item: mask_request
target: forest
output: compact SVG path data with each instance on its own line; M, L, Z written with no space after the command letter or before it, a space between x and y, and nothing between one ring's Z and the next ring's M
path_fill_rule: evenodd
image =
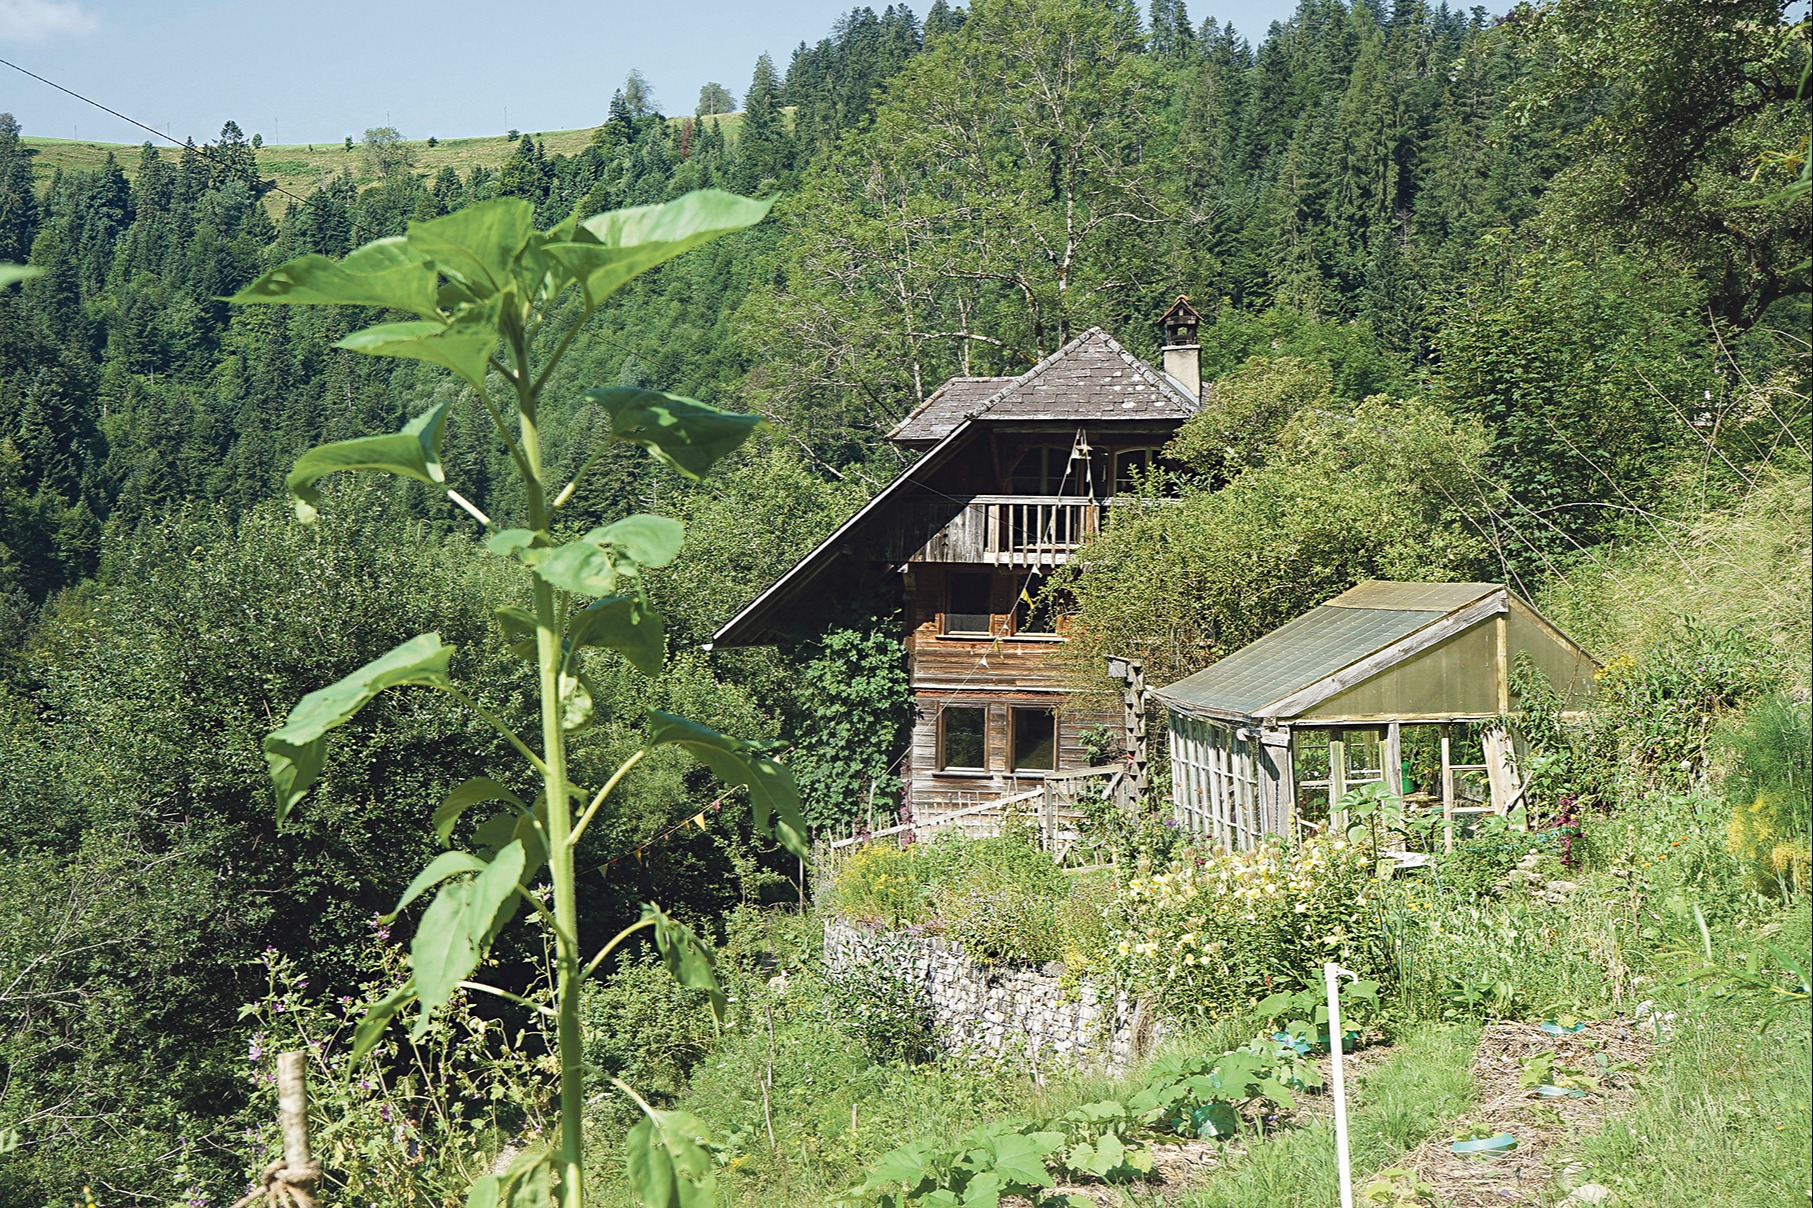
M1415 0L1308 0L1256 39L1174 0L936 0L928 10L852 8L826 35L670 116L634 74L571 153L517 131L496 162L418 171L423 146L376 126L316 188L277 186L239 123L204 145L123 147L95 167L45 167L48 145L0 113L0 262L35 270L0 293L0 1206L233 1205L278 1151L272 1054L311 1051L323 1202L380 1205L972 1203L1141 1203L1334 1203L1326 1123L1258 1086L1211 1176L1160 1189L1134 1091L1164 1072L1042 1074L944 1051L902 987L826 971L826 918L936 928L985 962L1052 963L1173 1010L1173 1064L1246 1041L1270 992L1308 987L1320 964L1282 940L1215 982L1156 985L1130 954L1135 933L1183 944L1145 877L1207 875L1232 856L1180 847L1157 797L1144 817L1099 820L1108 874L1071 877L1008 837L817 865L805 845L893 795L911 704L894 618L852 598L834 628L781 650L712 650L711 635L905 467L885 433L949 377L1015 375L1096 324L1147 361L1159 353L1158 315L1181 293L1198 306L1207 404L1170 446L1176 502L1113 526L1046 588L1072 614L1075 686L1102 693L1101 654L1140 656L1155 683L1194 672L1363 579L1506 582L1600 657L1603 704L1585 722L1524 718L1550 828L1467 841L1436 885L1329 878L1297 911L1339 927L1374 895L1389 934L1449 935L1446 955L1411 968L1398 940L1347 957L1377 985L1385 1050L1353 1124L1373 1204L1475 1203L1384 1170L1475 1108L1466 1070L1481 1032L1517 1021L1675 1014L1619 1119L1557 1145L1573 1179L1630 1204L1778 1204L1803 1195L1809 1161L1808 696L1813 588L1808 17L1778 0L1551 0L1461 13ZM490 327L475 366L447 352L355 352L409 306L372 294L334 305L255 305L278 267L506 212L547 249L595 249L607 212L661 204L704 225L607 291L588 276L535 312L559 346L532 374L525 331ZM606 784L550 866L554 894L511 928L476 927L473 958L416 1028L356 1039L367 1001L427 978L404 947L429 915L396 903L448 840L507 846L436 802L480 780L544 822L571 786ZM429 633L457 648L461 695L391 692L354 706L279 826L269 736L304 696ZM317 445L410 431L435 423L432 467L296 483ZM596 636L579 680L527 583L621 601L643 636ZM582 986L546 973L634 925L647 926ZM515 770L558 682L557 760ZM1228 874L1288 882L1321 850L1294 848ZM604 560L560 582L524 532ZM1544 859L1573 905L1522 895L1514 873ZM681 1131L653 1175L625 1132ZM1082 1135L1073 1113L1108 1101L1128 1123ZM505 395L534 425L533 457L492 408ZM521 361L486 360L500 330ZM501 995L466 991L476 966Z

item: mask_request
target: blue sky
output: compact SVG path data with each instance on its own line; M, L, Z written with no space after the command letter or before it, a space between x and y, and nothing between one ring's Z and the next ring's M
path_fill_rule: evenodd
M774 0L758 4L703 0L675 3L549 0L535 5L509 5L490 0L429 0L410 4L316 0L312 3L92 0L0 0L0 56L177 137L212 138L229 117L270 142L326 142L390 123L412 138L499 134L512 127L531 132L593 125L603 120L611 93L632 68L642 70L668 113L691 113L701 84L716 79L741 97L757 55L767 50L782 70L799 41L817 42L854 0ZM0 66L0 111L11 111L31 135L139 143L144 133L14 71ZM1199 0L1189 8L1194 21L1213 14L1257 42L1271 21L1289 16L1296 0ZM928 0L911 5L922 17Z

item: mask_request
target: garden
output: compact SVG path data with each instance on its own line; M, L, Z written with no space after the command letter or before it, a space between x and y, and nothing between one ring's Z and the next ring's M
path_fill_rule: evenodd
M1773 1204L1805 1183L1809 1160L1808 706L1783 692L1782 665L1743 633L1683 626L1644 657L1610 664L1592 717L1565 725L1542 713L1539 685L1524 685L1535 781L1524 826L1488 817L1452 845L1360 793L1348 802L1349 832L1231 853L1209 849L1151 818L1099 817L1114 864L1062 869L1011 821L999 837L870 843L825 869L808 910L740 909L725 922L715 959L723 1010L714 1018L707 988L679 984L652 950L584 989L589 1190L604 1203L631 1204L647 1194L616 1141L643 1111L611 1088L632 1085L650 1110L699 1139L698 1164L669 1178L673 1204L1327 1204L1335 1201L1328 1016L1319 973L1329 959L1354 972L1341 1000L1356 1195L1363 1204L1417 1205L1506 1203ZM269 1091L269 1052L302 1045L318 1054L328 1091L323 1147L353 1193L377 1202L439 1202L549 1129L545 1046L483 1018L462 993L422 1036L390 1034L376 1056L350 1060L351 1005L319 1002L275 959L269 999L253 1008L249 1068ZM1164 1038L1130 1064L1026 1062L1023 1054L958 1047L936 1026L923 982L882 966L833 972L822 957L827 920L885 935L940 939L986 973L1038 968L1072 992L1088 983L1156 1004ZM1385 876L1381 845L1432 848L1428 868ZM377 923L372 962L400 959Z

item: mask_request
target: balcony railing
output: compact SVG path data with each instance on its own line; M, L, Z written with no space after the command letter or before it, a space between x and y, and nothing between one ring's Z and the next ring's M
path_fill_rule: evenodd
M911 506L890 534L886 556L893 560L951 562L1014 567L1052 567L1063 564L1070 554L1101 529L1104 502L1089 498L1034 496L976 496L959 503L924 501Z

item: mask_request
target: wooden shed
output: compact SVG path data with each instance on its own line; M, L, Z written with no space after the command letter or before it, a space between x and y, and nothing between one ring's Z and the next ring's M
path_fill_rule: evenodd
M1509 809L1520 791L1509 741L1495 722L1518 709L1510 669L1521 655L1546 676L1569 712L1581 709L1594 691L1595 660L1507 587L1488 583L1412 583L1369 581L1341 594L1192 676L1154 693L1167 706L1174 808L1179 825L1236 848L1250 847L1266 834L1295 835L1320 829L1347 789L1381 781L1413 806L1440 807L1452 824L1457 815Z

